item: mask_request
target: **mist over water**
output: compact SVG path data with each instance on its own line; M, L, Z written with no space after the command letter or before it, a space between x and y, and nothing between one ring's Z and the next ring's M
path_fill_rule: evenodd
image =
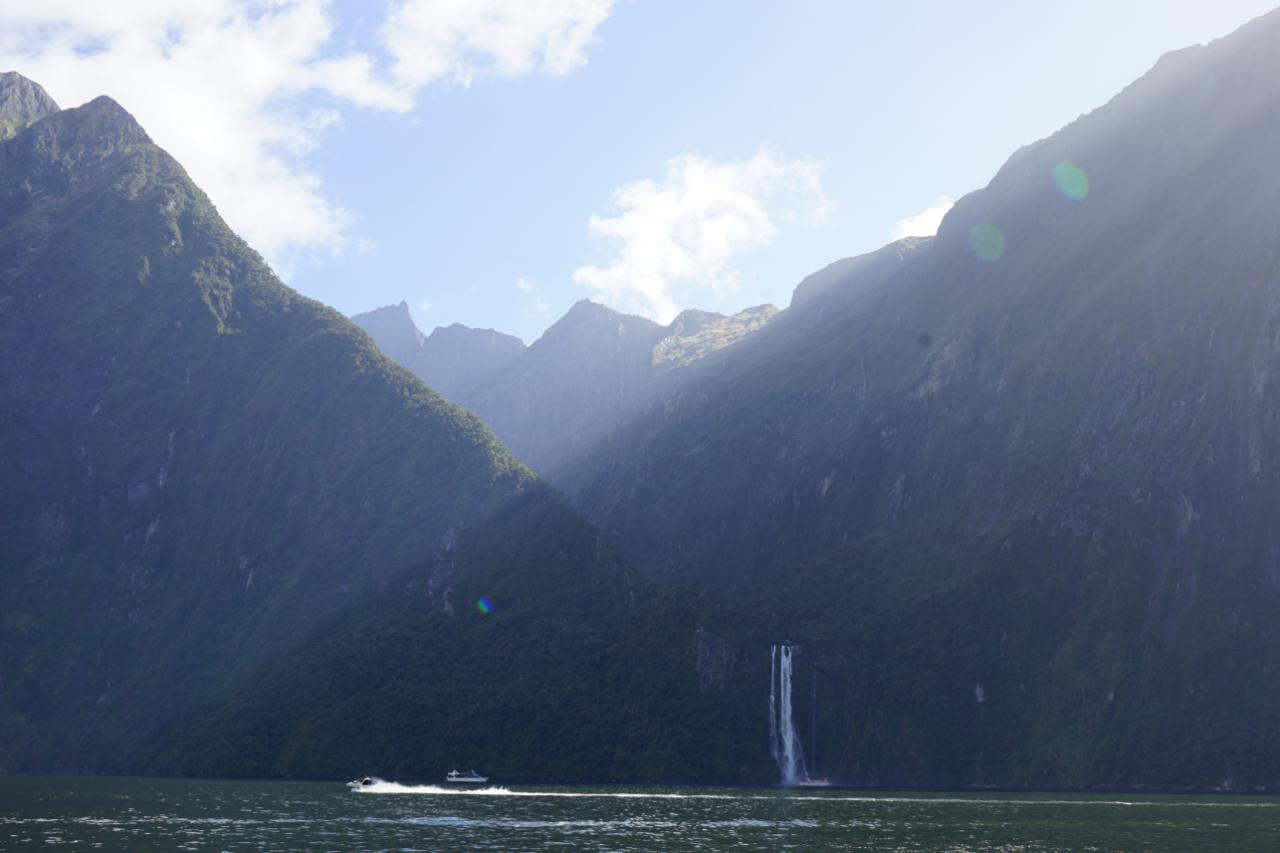
M1235 797L960 794L916 794L831 791L799 793L774 789L536 788L502 786L462 788L389 782L352 794L340 783L253 782L146 779L0 777L0 850L61 846L65 849L241 851L274 850L530 850L695 851L733 849L860 850L1170 850L1267 849L1280 830L1280 799Z

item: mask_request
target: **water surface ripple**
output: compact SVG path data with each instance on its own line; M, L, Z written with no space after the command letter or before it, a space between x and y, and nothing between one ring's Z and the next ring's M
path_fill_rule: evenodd
M492 787L471 790L386 783L369 792L349 793L341 783L258 782L67 777L0 777L0 849L247 851L269 850L398 851L483 850L695 851L742 850L1012 851L1271 850L1280 838L1280 799L1169 795L920 794L732 789L656 789Z

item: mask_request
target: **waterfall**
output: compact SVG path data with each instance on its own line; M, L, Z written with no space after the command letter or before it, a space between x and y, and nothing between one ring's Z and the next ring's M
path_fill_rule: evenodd
M769 713L770 719L770 751L781 772L783 785L793 785L802 778L807 779L802 745L795 728L792 713L792 647L787 645L773 645L771 650L770 697Z
M776 673L777 663L776 646L771 646L771 655L770 687L769 708L769 726L770 754L774 761L781 768L780 744L778 733L778 723L776 693L777 677Z

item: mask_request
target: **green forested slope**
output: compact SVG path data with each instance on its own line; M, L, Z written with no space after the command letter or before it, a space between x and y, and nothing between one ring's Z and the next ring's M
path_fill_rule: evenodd
M716 663L699 654L698 629L719 624L724 612L709 596L657 588L634 573L609 540L574 514L564 498L540 485L463 533L447 548L400 577L384 593L322 625L298 650L245 681L205 715L177 727L139 759L143 769L203 775L341 777L367 771L402 781L441 781L446 770L474 766L502 781L768 781L775 773L766 748L766 692L745 697L721 684L728 671L748 670L767 692L767 652L754 661L737 650L752 643L734 632L732 652Z
M258 256L230 232L183 171L116 103L102 97L81 108L52 113L0 145L0 481L0 679L0 764L5 769L93 769L109 765L160 721L188 709L228 675L249 670L297 642L317 620L371 594L468 523L519 493L533 480L474 417L447 403L379 354L373 343L338 314L283 287Z

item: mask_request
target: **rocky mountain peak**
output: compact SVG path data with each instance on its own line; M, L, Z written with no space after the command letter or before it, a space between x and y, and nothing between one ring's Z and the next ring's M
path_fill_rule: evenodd
M696 309L686 309L678 314L674 320L665 328L668 334L682 337L695 334L710 324L726 319L724 314Z
M403 300L397 305L389 305L350 317L353 322L366 331L377 341L384 352L393 358L403 361L411 353L422 347L425 337L413 321L408 304Z
M643 340L651 338L655 341L661 337L663 327L651 320L639 316L623 314L611 308L588 299L582 299L573 305L568 312L549 328L534 345L540 349L568 341L579 341L584 335L599 343L602 339L624 338Z
M12 71L0 73L0 140L10 138L36 121L61 111L56 103L40 85L17 73Z

